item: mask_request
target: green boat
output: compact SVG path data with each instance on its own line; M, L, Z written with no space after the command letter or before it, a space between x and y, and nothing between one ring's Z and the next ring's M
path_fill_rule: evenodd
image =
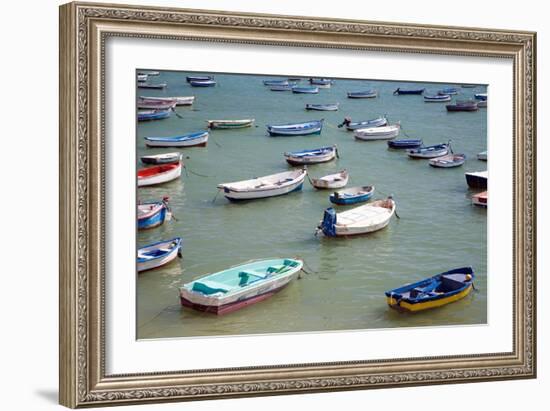
M303 268L303 261L296 259L287 258L285 259L271 259L246 263L221 271L207 275L185 284L180 289L180 299L182 305L196 310L218 314L225 314L264 300L268 298L286 286L297 274Z

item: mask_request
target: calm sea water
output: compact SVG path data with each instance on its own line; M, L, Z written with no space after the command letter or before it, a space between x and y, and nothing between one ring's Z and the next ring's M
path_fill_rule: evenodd
M211 88L192 88L185 81L186 72L163 72L152 81L169 83L166 90L138 90L139 95L159 96L196 95L194 106L176 108L180 118L174 115L165 120L139 123L137 129L137 156L178 150L173 148L153 149L145 147L143 137L175 135L204 129L207 119L256 118L256 127L237 130L212 130L207 148L183 149L189 175L164 185L139 189L140 200L153 200L169 195L176 219L154 229L138 232L138 246L177 236L184 237L183 258L165 267L140 274L137 279L137 325L139 338L181 337L470 324L487 323L486 210L472 206L464 172L486 170L486 163L476 160L476 153L486 150L486 109L471 113L447 113L444 103L424 103L422 96L392 96L396 86L426 87L430 93L454 84L405 83L338 79L331 89L321 89L318 95L300 95L289 92L271 92L261 81L274 76L262 76L215 74L218 86ZM214 202L217 184L266 175L290 169L283 157L283 152L334 144L339 146L340 160L309 167L310 176L318 177L346 168L352 177L348 186L375 185L377 199L393 193L400 219L394 217L386 229L366 236L340 239L314 237L314 230L329 202L329 191L317 191L306 182L302 191L279 197L236 204L228 202L220 193ZM303 257L309 271L270 299L224 316L201 313L180 306L177 287L198 277L253 259L293 256ZM460 301L438 309L414 314L403 314L387 308L383 291L455 268L470 265L475 269L477 292ZM354 140L353 133L336 127L346 115L357 121L371 119L385 113L392 122L401 121L403 131L399 138L422 138L426 145L452 141L453 151L467 155L465 166L452 169L434 169L424 160L412 160L402 151L389 150L385 141L361 142ZM265 124L300 121L325 118L325 126L320 136L267 137ZM338 112L309 112L304 109L306 103L329 103L340 102ZM375 99L347 99L346 90L379 89L379 97ZM487 89L483 86L463 89L458 98L468 98Z

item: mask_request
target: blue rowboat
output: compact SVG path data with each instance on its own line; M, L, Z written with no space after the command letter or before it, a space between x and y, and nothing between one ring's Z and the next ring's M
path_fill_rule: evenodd
M406 89L398 88L392 93L395 95L422 95L425 90L425 88L415 89Z
M337 111L339 107L339 103L334 103L332 104L306 104L305 108L307 109L305 110L325 111Z
M435 95L425 95L424 97L424 101L428 103L431 102L446 102L451 101L451 95L445 94L439 94Z
M199 131L178 136L164 137L145 137L145 144L149 147L187 147L200 146L205 147L207 144L209 133L208 131Z
M348 92L347 94L348 98L358 99L363 98L376 98L378 94L379 93L375 90L364 90L366 91Z
M441 95L454 95L458 94L459 90L458 88L452 87L448 87L450 88L445 88L438 91L438 94Z
M205 81L212 80L215 78L212 76L187 76L186 79L187 82L198 81Z
M138 121L146 121L164 119L170 117L171 113L171 110L145 110L141 111L138 111L137 115L138 119Z
M169 263L174 260L178 255L181 259L182 238L177 237L172 239L158 242L139 248L137 252L137 271L140 272L160 267Z
M368 201L373 195L375 190L374 186L363 186L359 187L353 187L337 191L330 195L329 199L331 203L339 205L349 205Z
M312 121L298 123L290 123L278 125L267 125L267 129L268 133L272 136L299 136L315 134L320 134L322 130L323 124L323 120L316 120Z
M137 205L138 225L138 230L147 229L156 227L162 224L166 221L170 220L171 216L171 212L168 205L169 197L165 197L160 201L141 203Z
M214 80L193 80L188 83L193 87L212 87L216 85L216 81Z
M427 279L387 291L385 293L388 305L392 308L402 311L414 312L439 307L459 300L467 296L471 292L474 287L473 283L475 276L472 267L463 267L448 271Z
M369 128L385 126L389 123L385 117L381 117L374 119L363 121L356 122L352 122L350 117L346 117L341 124L338 125L338 128L345 126L347 130L352 131L363 128Z
M422 146L423 142L421 139L402 139L398 140L391 140L387 142L388 146L393 149L409 149L418 148Z
M226 314L267 299L286 286L294 279L302 268L304 261L288 258L279 258L246 263L231 268L204 276L183 285L180 289L180 300L182 305L197 310L217 314Z
M338 156L338 151L336 145L331 146L292 152L288 152L284 153L285 158L288 163L292 165L305 165L322 163L327 162L332 160Z
M488 96L487 93L478 93L474 95L474 96L476 100L486 101Z
M292 87L292 92L298 94L318 94L319 92L319 88L317 87Z
M288 80L263 80L263 84L266 86L289 86L290 84Z
M292 86L287 84L288 85L279 85L271 86L270 89L272 91L290 91L292 90Z
M408 156L412 158L433 158L443 156L449 154L449 144L437 144L437 145L415 148L417 149L411 149L407 150Z

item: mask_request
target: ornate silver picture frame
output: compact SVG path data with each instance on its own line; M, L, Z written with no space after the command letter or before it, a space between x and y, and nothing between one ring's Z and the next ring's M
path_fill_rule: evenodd
M528 378L536 377L536 34L531 32L417 25L209 11L83 3L70 3L60 7L60 390L60 403L70 408L138 403L285 394ZM106 88L105 69L106 61L105 42L116 37L186 41L220 42L264 46L302 47L418 54L499 58L513 62L513 180L510 184L513 204L513 276L513 297L507 308L512 310L512 351L481 354L304 363L278 364L163 372L144 372L133 374L108 374L105 367L106 349L105 281L106 269L105 190L106 181L105 110Z

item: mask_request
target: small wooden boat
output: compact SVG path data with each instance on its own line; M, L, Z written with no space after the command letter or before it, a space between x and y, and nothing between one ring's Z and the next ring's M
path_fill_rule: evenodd
M424 93L425 89L426 88L412 89L403 89L399 87L392 93L395 95L420 95Z
M288 194L292 192L301 190L307 173L306 169L293 170L248 180L220 184L216 187L223 192L224 196L228 199L233 201L248 200L278 196Z
M478 109L479 108L486 108L487 106L487 102L488 104L487 100L481 100L477 102Z
M190 83L193 81L207 81L212 80L215 78L212 76L208 76L208 75L206 76L186 76L186 80L189 84Z
M448 271L427 279L407 285L385 292L388 305L392 308L402 311L407 311L414 312L439 307L459 300L467 296L473 290L473 283L475 276L472 267L464 267Z
M290 123L278 125L267 125L267 130L270 136L299 136L315 134L320 134L322 130L323 126L323 119L317 120L298 123Z
M314 85L320 88L330 88L334 81L330 79L318 78L319 79L314 78L310 78L309 81L311 85Z
M292 92L298 94L318 94L319 92L319 87L300 87L294 86L296 87L292 87Z
M182 305L196 310L220 315L229 313L269 298L286 286L295 278L304 265L300 259L283 258L257 261L236 266L222 271L207 275L185 284L180 289L180 300Z
M439 102L446 102L451 101L451 95L445 94L441 95L437 94L438 95L424 95L424 100L426 103Z
M199 146L203 147L207 145L209 135L209 131L200 131L196 132L190 133L178 136L160 137L145 137L145 144L149 147L190 147Z
M170 153L152 155L142 156L140 159L142 163L150 165L156 165L176 163L182 160L182 154L178 152L174 152Z
M307 109L305 110L324 111L337 111L339 107L339 103L334 103L332 104L306 104L305 108Z
M138 204L137 209L138 222L137 225L139 230L153 228L158 226L171 219L171 212L168 205L169 197L165 197L160 201L142 203Z
M313 186L318 189L332 189L345 187L347 185L349 178L349 174L347 170L343 170L337 173L324 176L316 179L312 178L310 181Z
M270 91L280 92L285 91L290 91L292 90L292 86L290 85L276 85L270 87Z
M477 111L478 109L478 103L474 101L468 100L464 100L466 101L458 101L454 104L450 104L446 105L446 107L447 111L452 112L459 112L463 111L466 112L470 112Z
M378 97L378 91L374 90L363 90L365 91L347 92L347 97L353 99L374 98Z
M386 227L394 214L396 205L392 198L388 197L387 199L379 200L342 212L338 213L331 207L325 210L323 219L317 227L317 233L321 232L326 236L330 237L341 236L347 236L365 234L380 230Z
M486 169L485 171L469 172L465 173L466 180L469 187L473 189L480 189L487 190L488 172Z
M183 163L181 161L177 163L158 165L137 170L137 179L138 187L155 185L164 183L180 178Z
M215 80L193 80L188 83L193 87L213 87L217 84Z
M139 82L138 84L138 88L149 89L163 89L167 87L167 83L158 83L156 84Z
M475 206L487 207L488 205L488 194L487 190L477 194L472 195L472 204L477 205Z
M443 144L440 144L412 149L407 150L408 156L412 158L418 158L427 159L439 157L449 154L449 146L448 142Z
M393 149L409 149L418 148L422 146L423 142L423 140L419 139L401 139L397 140L391 140L387 141L388 148L389 147Z
M438 95L456 95L459 93L459 89L455 87L448 87L450 88L445 88L443 89L438 91Z
M395 124L380 127L362 128L358 129L354 131L354 137L359 140L367 141L384 140L392 139L398 136L400 131L400 124L399 122Z
M184 96L164 97L141 96L138 98L142 101L153 101L168 102L175 101L176 106L191 105L192 105L195 99L195 96Z
M276 80L263 80L263 84L266 86L289 86L290 84L288 80L278 80L274 79Z
M145 121L158 120L162 119L169 118L171 114L171 110L140 110L137 114L138 121Z
M137 107L138 109L161 110L169 110L175 107L176 105L176 101L155 101L141 100L141 99L137 101Z
M359 187L352 187L337 191L330 195L329 199L331 203L339 205L348 205L355 204L368 201L373 195L375 190L374 186L361 186Z
M162 241L139 248L137 252L137 271L141 272L163 266L171 262L177 257L181 257L182 240L179 236L170 240Z
M345 117L342 123L338 125L339 129L340 127L345 126L347 130L352 131L359 129L386 126L388 123L387 118L381 117L374 119L356 122L352 122L350 117Z
M148 76L145 74L137 74L137 81L139 82L143 82L147 81Z
M152 76L156 76L160 75L160 73L159 71L141 71L136 74L141 75Z
M477 154L478 161L479 160L484 161L487 161L488 151L484 151Z
M478 93L474 95L474 98L477 100L479 100L483 101L487 100L488 96L488 94L486 93Z
M207 127L211 129L235 129L251 127L254 123L255 119L241 119L237 120L208 120L207 123L208 123Z
M466 158L465 154L447 154L447 155L430 159L428 164L433 167L442 168L450 168L462 166L464 163Z
M292 165L306 165L322 163L331 161L338 156L338 151L336 145L331 146L323 147L320 148L292 152L288 152L284 153L287 162Z

